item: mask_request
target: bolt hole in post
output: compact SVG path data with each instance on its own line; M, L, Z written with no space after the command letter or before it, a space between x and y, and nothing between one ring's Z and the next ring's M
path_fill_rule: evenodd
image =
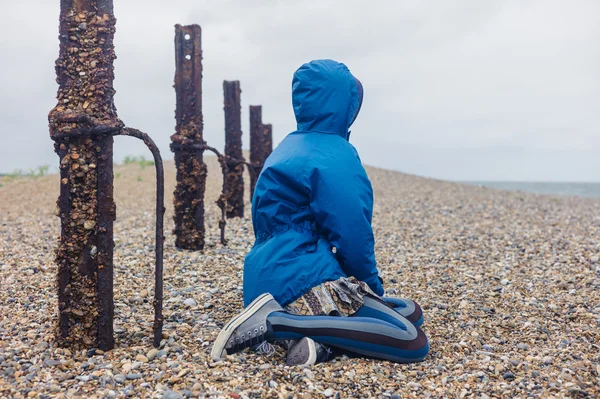
M186 61L187 60L191 60L191 55L189 54L185 56Z
M185 40L190 40L191 38L190 34L187 34L184 36Z

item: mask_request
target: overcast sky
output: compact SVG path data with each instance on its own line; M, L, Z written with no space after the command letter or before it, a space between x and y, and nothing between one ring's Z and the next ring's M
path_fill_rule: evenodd
M263 104L263 122L272 123L275 144L296 127L291 102L291 74L303 63L316 58L332 58L346 63L365 87L365 100L351 137L364 163L420 175L455 180L600 181L600 1L511 0L507 1L455 0L451 1L281 0L114 0L117 19L115 101L120 118L129 126L148 132L159 145L165 159L173 159L167 143L174 130L174 25L196 23L202 26L204 65L204 137L210 145L224 148L223 80L241 80L244 145L248 148L248 105ZM59 162L48 133L47 113L56 103L54 62L58 54L58 26L59 0L0 1L0 58L0 173L48 164L55 168ZM129 138L116 138L115 161L121 161L124 156L147 154L141 145Z

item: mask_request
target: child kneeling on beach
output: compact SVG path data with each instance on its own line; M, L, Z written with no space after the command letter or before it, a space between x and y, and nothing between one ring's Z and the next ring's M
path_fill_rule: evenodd
M357 117L362 103L363 91L361 83L353 76L345 65L331 60L316 60L301 66L294 74L292 86L293 107L297 122L297 130L288 135L269 156L257 182L253 198L252 218L256 241L244 264L244 301L246 308L223 328L213 346L211 354L214 360L266 342L287 341L288 352L286 361L287 365L308 365L326 361L331 355L330 347L343 352L404 363L422 361L429 351L428 339L419 327L423 321L422 311L416 303L407 299L386 298L375 260L373 231L371 225L373 202L372 187L355 149L349 142L349 128Z

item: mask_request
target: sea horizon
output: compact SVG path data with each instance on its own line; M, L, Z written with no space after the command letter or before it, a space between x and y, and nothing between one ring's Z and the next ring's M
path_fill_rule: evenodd
M516 191L550 195L569 196L588 198L600 198L600 182L564 182L542 181L517 181L501 180L479 181L466 180L457 182L496 189L510 191Z

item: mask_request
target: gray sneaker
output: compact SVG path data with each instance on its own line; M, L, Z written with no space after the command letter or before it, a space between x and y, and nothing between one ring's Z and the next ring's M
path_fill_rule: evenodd
M267 318L270 313L284 310L274 299L271 294L265 293L257 298L245 309L237 316L232 319L221 331L216 340L211 351L211 357L216 360L220 359L226 355L236 353L246 348L254 346L263 342L267 339L266 335L268 331Z
M289 366L306 366L313 365L317 363L321 363L329 360L332 355L331 350L326 346L315 341L305 336L289 349L286 360L286 364Z

